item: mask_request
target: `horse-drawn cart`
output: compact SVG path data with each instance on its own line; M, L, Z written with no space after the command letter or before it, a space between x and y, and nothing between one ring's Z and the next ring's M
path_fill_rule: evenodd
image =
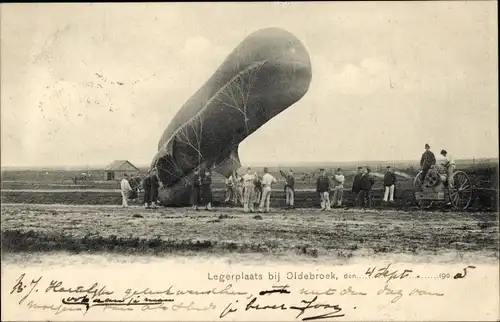
M449 179L446 174L440 173L436 167L431 167L428 172L423 181L422 178L423 172L421 170L414 179L415 197L418 205L422 208L429 208L436 202L444 202L451 205L455 210L466 210L470 205L472 201L473 191L472 185L470 180L466 173L462 171L455 171Z

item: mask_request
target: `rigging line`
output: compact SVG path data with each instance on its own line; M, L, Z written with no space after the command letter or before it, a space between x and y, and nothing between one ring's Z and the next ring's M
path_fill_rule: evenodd
M246 68L234 76L209 99L207 101L203 107L193 116L190 118L175 131L174 132L171 137L173 137L187 124L193 119L197 116L201 114L209 105L212 101L217 96L223 91L224 91L228 84L239 76L245 73L256 66L262 65L267 61L265 60L263 61L258 61L250 65ZM164 145L168 144L169 140Z

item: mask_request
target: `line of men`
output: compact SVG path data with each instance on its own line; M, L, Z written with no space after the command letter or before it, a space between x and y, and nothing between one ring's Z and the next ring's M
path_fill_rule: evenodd
M262 177L249 167L242 177L235 171L226 181L226 195L225 202L231 201L235 204L242 204L245 212L255 212L255 204L259 205L258 212L269 212L272 185L279 181L271 175L266 166ZM323 167L316 181L316 190L320 196L321 211L329 210L333 207L342 207L345 178L340 168L337 169L333 177L333 184ZM210 210L213 199L211 174L208 170L200 172L196 170L192 181L191 198L193 209L197 210L200 205L205 206L205 210ZM353 181L352 190L356 205L362 207L372 207L372 187L375 181L369 167L358 167ZM143 205L147 208L157 208L158 192L161 185L155 168L143 178L142 184L144 191ZM285 180L284 188L287 208L293 210L295 197L295 178L292 170L287 174L279 169L281 175ZM384 176L384 193L383 202L394 203L394 192L396 181L396 176L391 167L387 165L387 170ZM430 150L429 144L425 144L425 152L421 155L420 165L422 172L422 179L426 176L431 167L436 164L436 158ZM447 171L448 184L452 184L452 175L455 169L455 163L451 155L444 148L441 153L447 161L441 164L446 167ZM128 208L128 200L132 191L127 175L121 180L122 206ZM333 200L330 200L330 194L333 189Z
M227 179L226 202L232 199L236 205L239 201L243 206L244 212L255 212L255 204L258 204L258 212L270 212L270 201L272 189L272 185L279 181L269 173L268 168L264 168L264 176L260 176L249 167L246 171L245 175L241 176L236 172ZM333 177L334 185L327 175L325 169L320 169L321 173L316 182L316 190L320 195L320 204L323 211L342 206L345 178L339 167ZM205 206L205 210L210 210L213 199L211 174L209 170L201 171L195 170L192 182L191 193L191 203L194 210L198 210L199 205ZM360 206L371 205L371 190L374 180L370 175L370 168L358 167L358 172L355 176L352 189L356 197L356 204ZM161 184L158 179L155 168L142 179L142 187L144 191L143 203L146 209L157 208L158 191ZM295 180L293 171L289 170L288 175L280 169L280 173L284 180L284 190L286 198L287 209L294 209L295 193ZM384 200L392 202L394 197L394 186L396 178L393 172L388 168L384 181L386 188ZM121 181L122 207L128 207L128 202L134 189L131 188L127 174ZM330 193L333 188L333 200L330 200Z

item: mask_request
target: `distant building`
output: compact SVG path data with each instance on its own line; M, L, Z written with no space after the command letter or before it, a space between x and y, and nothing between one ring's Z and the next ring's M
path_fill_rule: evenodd
M133 165L133 164L126 160L115 160L109 165L105 168L104 179L105 181L118 180L123 178L124 174L128 174L130 176L137 176L139 173L139 169Z

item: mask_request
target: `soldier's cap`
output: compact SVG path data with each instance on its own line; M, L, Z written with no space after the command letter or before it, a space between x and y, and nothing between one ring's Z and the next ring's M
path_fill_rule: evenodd
M320 171L325 171L325 169L324 168L320 168Z

